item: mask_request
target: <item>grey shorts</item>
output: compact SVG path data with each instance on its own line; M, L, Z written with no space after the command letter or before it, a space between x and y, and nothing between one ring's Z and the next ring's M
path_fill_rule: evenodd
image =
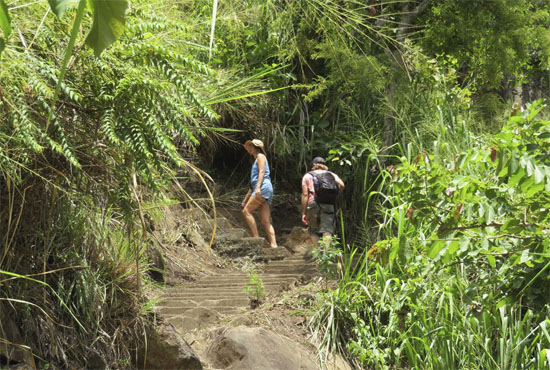
M318 234L329 233L334 235L335 231L336 221L335 206L326 204L319 204L314 201L308 204L306 213L308 220L310 233Z

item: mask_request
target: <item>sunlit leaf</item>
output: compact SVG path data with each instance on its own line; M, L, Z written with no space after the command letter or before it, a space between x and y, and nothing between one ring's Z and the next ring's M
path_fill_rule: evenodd
M532 106L528 116L527 115L527 120L529 120L529 121L536 117L544 107L544 105L539 105L535 106Z
M494 221L495 217L495 211L493 207L489 204L488 203L484 203L483 205L485 209L485 219L487 224L491 224Z
M448 254L452 256L456 253L459 248L460 244L458 240L453 240L448 244L448 248L447 253Z
M4 1L5 0L0 0L0 28L6 37L10 35L11 33L11 21L9 15L7 6Z
M486 254L486 257L490 266L494 269L496 266L496 261L494 256L490 254Z
M535 180L535 184L539 184L542 180L543 181L545 173L544 174L544 169L540 167L535 165L534 176Z
M2 31L7 41L7 37L11 34L11 23L9 15L7 6L4 1L5 0L0 0L0 28ZM0 53L2 52L5 47L5 40L2 38L0 38Z
M530 198L536 195L544 189L544 183L539 183L541 184L534 184L531 186L529 188L525 193L525 197Z
M102 51L118 39L124 30L125 19L125 15L128 4L126 0L111 0L107 1L97 0L92 0L91 3L93 7L93 26L86 40L86 43L93 48L96 56L100 55Z
M52 10L58 17L62 17L64 13L69 6L69 5L78 3L79 0L48 0L49 3Z
M433 258L437 257L445 246L445 241L441 240L438 240L433 242L428 252L428 257Z

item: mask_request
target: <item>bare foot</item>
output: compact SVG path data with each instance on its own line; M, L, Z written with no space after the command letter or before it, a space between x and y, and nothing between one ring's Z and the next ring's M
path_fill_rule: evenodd
M276 245L270 245L271 248L278 248L278 246Z

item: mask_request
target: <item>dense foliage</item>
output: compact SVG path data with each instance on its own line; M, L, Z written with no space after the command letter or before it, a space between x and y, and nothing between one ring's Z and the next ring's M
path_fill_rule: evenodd
M339 288L321 295L312 323L327 351L337 348L359 367L392 368L548 368L548 234L550 198L549 127L545 105L536 99L549 97L550 4L542 0L468 1L247 0L238 2L154 0L20 2L0 0L0 311L20 328L39 365L90 367L103 357L107 367L127 368L133 357L128 338L137 343L146 319L141 287L148 282L146 249L154 244L146 230L147 203L167 201L170 184L198 166L225 166L213 160L218 152L233 147L233 130L265 140L277 190L299 191L299 179L314 155L328 156L330 166L346 181L341 246L356 255L338 272ZM342 267L332 259L343 258L336 246L326 242L317 255L328 273Z
M547 368L550 364L547 355L550 338L548 334L549 287L547 270L550 265L549 225L550 189L549 156L550 122L534 119L543 106L533 105L531 109L513 116L488 147L485 140L477 140L478 145L449 159L442 158L437 151L437 144L433 153L404 154L399 165L390 168L386 175L392 180L388 185L386 219L379 225L386 238L372 246L361 262L362 266L351 277L342 280L337 291L328 293L329 306L340 305L338 318L340 327L352 339L346 348L341 338L333 338L363 366L381 368L407 366L418 368ZM326 323L325 316L315 318Z
M196 91L213 82L214 71L191 56L186 29L179 24L149 10L149 2L135 3L127 15L124 36L98 58L87 48L82 48L81 32L69 32L77 36L75 52L68 51L66 30L74 29L76 21L68 14L58 19L51 17L48 4L36 3L10 10L11 26L20 29L19 42L12 36L2 54L0 69L1 152L0 157L0 235L0 312L19 328L22 342L28 343L39 367L49 364L57 368L98 367L98 359L111 367L126 368L134 358L133 354L142 341L144 318L140 313L149 306L140 293L147 281L147 249L153 242L148 238L145 220L148 202L166 199L166 187L182 169L189 168L187 160L202 134L202 128L211 125L216 116L206 102L207 96ZM101 9L105 1L94 7L96 18L83 17L83 28L91 27L92 36L97 18L115 24L102 16ZM165 32L175 38L169 45L159 40ZM60 71L67 67L64 79Z

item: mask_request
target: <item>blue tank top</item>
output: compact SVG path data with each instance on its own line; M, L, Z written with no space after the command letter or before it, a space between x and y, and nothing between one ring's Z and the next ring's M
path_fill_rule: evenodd
M253 165L251 173L250 183L253 190L256 186L258 181L259 170L258 165L256 160ZM266 160L265 167L265 171L263 181L264 183L267 179L270 183L271 182L270 175L270 170L269 165L267 159Z
M261 196L266 199L267 203L270 205L272 204L273 194L273 186L271 182L270 175L270 170L269 165L266 158L264 177L260 189ZM255 161L252 168L250 180L250 184L252 191L252 195L256 195L256 188L258 180L259 170L258 166L257 161Z

